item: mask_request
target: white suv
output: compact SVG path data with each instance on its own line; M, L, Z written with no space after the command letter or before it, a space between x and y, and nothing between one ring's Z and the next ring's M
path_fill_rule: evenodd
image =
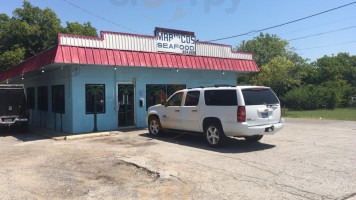
M178 91L171 96L166 102L148 108L147 121L150 134L157 136L162 133L164 129L172 129L197 132L203 132L206 140L209 145L215 147L223 145L226 139L226 136L243 137L248 141L253 142L258 142L265 134L273 134L282 128L284 123L280 101L274 93L269 87L257 86L217 86L213 87L209 87L191 88Z

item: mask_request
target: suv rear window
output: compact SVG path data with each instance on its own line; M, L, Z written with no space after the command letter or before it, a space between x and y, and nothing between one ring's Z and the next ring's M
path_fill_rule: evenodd
M237 106L237 95L236 90L206 90L204 93L205 100L205 104L207 105L216 106Z
M245 105L254 105L273 104L279 104L279 101L275 94L269 89L245 89L241 91L243 92L242 93L245 101Z

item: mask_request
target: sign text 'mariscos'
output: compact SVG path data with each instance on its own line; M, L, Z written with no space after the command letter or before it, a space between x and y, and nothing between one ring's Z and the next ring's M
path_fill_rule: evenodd
M175 53L188 54L195 55L196 47L196 40L195 36L187 35L172 33L161 32L157 32L157 45L158 51L169 52Z

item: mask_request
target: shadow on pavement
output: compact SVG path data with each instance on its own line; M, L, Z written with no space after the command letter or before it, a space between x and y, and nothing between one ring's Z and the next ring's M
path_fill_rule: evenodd
M29 131L23 132L25 131L21 131L15 128L4 127L0 127L0 138L3 137L13 137L21 141L26 142L40 140L48 139L47 138L33 133Z
M259 151L267 150L275 147L275 145L267 144L263 143L263 137L260 142L254 143L248 142L242 138L236 139L238 138L227 138L226 145L220 148L213 148L207 145L207 144L203 135L204 134L194 133L170 132L169 132L157 137L152 136L148 133L140 134L140 136L150 138L153 140L160 140L166 142L187 146L200 149L223 153L243 153Z

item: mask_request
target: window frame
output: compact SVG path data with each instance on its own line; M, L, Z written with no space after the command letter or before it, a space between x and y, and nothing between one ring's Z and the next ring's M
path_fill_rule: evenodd
M276 104L280 104L280 101L274 92L269 88L258 89L254 88L247 88L249 89L245 89L241 90L242 95L244 99L245 103L246 106L253 105L262 105L267 104L265 105ZM263 102L259 101L262 99L268 102ZM252 94L256 94L254 97L250 95ZM261 92L266 92L261 94L260 95ZM261 98L256 98L256 97L260 97ZM273 102L270 101L272 100Z
M185 96L184 105L182 106L189 107L195 107L199 105L199 103L201 94L202 93L198 90L193 91L195 90L191 91L187 91ZM187 105L187 101L189 93L197 93L199 94L197 98L197 101L195 105Z
M166 102L167 107L173 107L182 106L183 100L184 92L178 92L174 93L168 100L167 98L167 104ZM180 101L180 105L169 105L169 101L174 98L177 94L178 96L180 93L181 96Z
M211 90L205 90L204 93L204 104L207 106L238 106L237 91L236 89L215 89ZM207 92L211 92L213 91L233 91L235 96L234 97L236 98L232 98L230 99L234 99L237 101L235 102L234 102L230 104L222 105L224 104L211 104L213 103L207 104ZM220 97L225 96L226 98L226 95L216 95Z
M38 97L37 106L39 111L46 111L47 113L48 109L48 86L39 86L37 89L38 92L37 97ZM44 95L46 96L42 98L42 91L46 91ZM44 103L44 105L41 104ZM44 90L41 89L46 89ZM41 101L43 100L44 102Z
M65 106L66 108L65 103L66 105L65 98L65 85L63 84L59 84L61 85L52 85L51 90L52 88L52 112L55 113L65 114ZM57 90L55 93L55 89L60 88L62 88L63 86L63 99L57 99L61 96L58 96ZM56 108L59 107L55 104L61 100L63 100L63 106L61 107L64 107L60 109ZM54 96L57 95L56 97Z
M105 84L85 84L85 113L87 114L105 114L106 112L106 88ZM101 112L97 112L95 113L94 109L93 107L93 112L88 112L87 109L87 86L103 86L103 111Z
M35 87L28 87L26 90L27 104L27 108L30 109L34 110L35 108Z
M164 91L163 100L160 101L167 101L168 99L171 95L168 95L168 93L170 93L172 88L177 87L181 87L182 89L186 89L186 84L146 84L146 103L145 101L146 111L147 111L149 107L158 104L162 102L151 102L150 95L150 93L148 91L149 87L159 87L164 88ZM173 94L177 91L179 90L176 90ZM180 88L177 89L181 90ZM152 104L153 103L155 104Z

